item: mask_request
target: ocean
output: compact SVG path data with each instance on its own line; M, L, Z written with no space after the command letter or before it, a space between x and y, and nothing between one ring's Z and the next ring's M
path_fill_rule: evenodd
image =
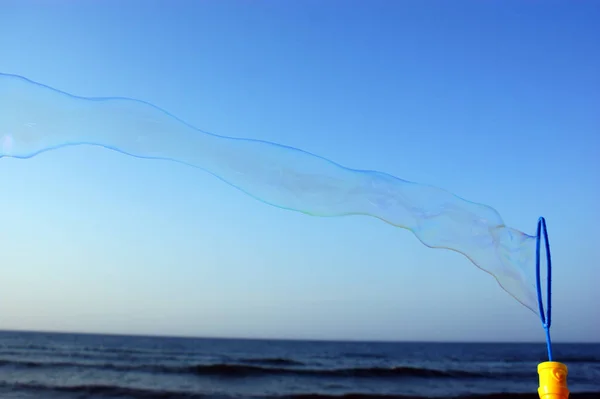
M282 398L301 399L338 398L434 398L466 397L537 398L537 364L546 358L544 343L527 344L459 343L397 343L203 339L46 333L0 332L0 399L147 398ZM555 344L555 358L569 366L569 387L573 398L600 398L600 344Z

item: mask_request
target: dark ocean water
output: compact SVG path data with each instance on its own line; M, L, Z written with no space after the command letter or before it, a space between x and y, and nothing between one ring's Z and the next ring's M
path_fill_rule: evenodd
M0 332L0 399L145 398L324 398L337 396L354 397L451 397L498 394L505 398L520 393L528 393L531 398L537 397L537 364L545 359L544 344L449 344L427 343L366 343L197 339L10 332ZM555 357L569 366L569 386L573 397L600 397L600 344L557 344L555 348Z

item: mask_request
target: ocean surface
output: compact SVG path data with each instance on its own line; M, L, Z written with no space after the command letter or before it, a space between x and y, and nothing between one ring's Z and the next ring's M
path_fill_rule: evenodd
M404 398L486 396L500 394L497 398L537 398L537 364L545 359L545 344L374 343L204 339L10 332L0 332L0 399L143 398L291 398ZM600 344L555 344L555 357L569 366L569 387L573 397L600 398Z

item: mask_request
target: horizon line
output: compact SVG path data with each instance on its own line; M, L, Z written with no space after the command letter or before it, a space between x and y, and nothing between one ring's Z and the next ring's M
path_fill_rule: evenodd
M142 333L95 332L56 330L37 330L15 329L0 329L0 334L5 333L46 334L70 335L105 336L135 338L155 338L178 339L201 340L228 340L251 341L279 341L302 342L345 343L368 343L383 344L388 343L392 344L396 343L401 344L405 343L446 344L521 344L541 345L545 342L542 336L539 341L533 341L527 340L521 341L517 340L509 341L492 341L484 340L480 341L472 340L420 340L404 339L406 340L378 339L324 338L301 338L269 337L219 336L221 337L209 336L181 335ZM600 345L600 341L553 341L553 344L569 344Z

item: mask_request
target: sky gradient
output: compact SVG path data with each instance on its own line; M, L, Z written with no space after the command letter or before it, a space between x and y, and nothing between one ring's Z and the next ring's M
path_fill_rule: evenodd
M267 140L304 149L349 167L384 171L401 178L442 187L464 198L495 207L508 225L533 235L539 215L547 219L554 259L553 333L556 341L597 341L600 335L599 259L594 226L600 221L597 205L600 201L600 55L598 51L600 6L591 2L430 2L215 2L0 2L0 72L17 74L80 96L125 96L152 102L199 128L223 135ZM40 155L28 160L1 159L3 221L1 228L0 328L208 336L348 339L520 341L544 340L537 317L499 288L495 281L457 253L426 248L409 232L363 217L320 219L270 207L193 168L162 161L139 160L99 148L72 147Z

